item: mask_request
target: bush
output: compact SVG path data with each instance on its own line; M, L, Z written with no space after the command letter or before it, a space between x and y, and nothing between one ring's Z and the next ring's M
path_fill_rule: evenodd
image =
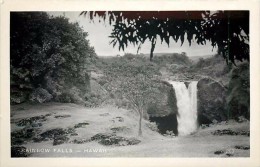
M30 96L30 101L35 102L42 103L50 101L53 97L48 91L42 88L37 88L37 90L36 88Z
M80 97L80 90L78 88L74 87L71 89L70 89L67 91L62 92L62 94L57 97L57 101L65 103L71 103L84 104L84 100Z
M119 98L115 99L115 105L119 108L131 109L130 108L131 105L128 100L124 98L122 99L117 99Z
M72 101L71 95L67 92L62 93L59 97L58 95L57 99L58 102L67 103L71 103Z
M152 131L159 132L158 125L154 122L149 122L146 124L148 128L152 130Z
M101 92L91 92L90 94L86 94L85 97L86 102L85 105L89 107L97 107L101 105L106 99L106 95L102 94L99 93Z
M28 97L26 93L20 91L18 92L12 92L11 95L11 99L10 97L11 103L12 104L18 104L22 103L26 101Z
M103 86L108 83L107 79L105 77L101 77L98 81L98 83L102 86Z

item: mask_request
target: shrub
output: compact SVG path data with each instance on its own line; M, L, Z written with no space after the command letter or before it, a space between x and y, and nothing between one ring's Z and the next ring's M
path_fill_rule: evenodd
M85 106L88 107L96 107L100 106L105 100L106 98L105 94L104 96L98 93L101 93L99 92L92 92L88 94L85 94L85 98L84 96L85 102Z
M152 130L152 131L159 132L158 125L154 122L149 122L146 124L148 128Z
M63 91L62 94L58 96L57 101L65 103L71 103L84 104L84 102L82 98L80 96L80 90L78 88L74 87L72 87L72 88L66 91Z
M37 88L37 90L36 88L30 96L30 101L35 102L42 103L50 101L53 97L48 91L42 88Z
M19 104L24 102L28 99L28 95L24 92L19 91L17 92L11 92L11 99L10 97L11 104Z

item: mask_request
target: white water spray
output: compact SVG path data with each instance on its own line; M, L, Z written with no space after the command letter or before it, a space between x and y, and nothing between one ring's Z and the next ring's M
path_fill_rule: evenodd
M184 82L180 82L170 81L169 83L173 85L175 92L177 100L178 114L177 118L178 124L178 132L180 136L187 135L188 135L196 131L198 126L197 119L197 81L192 81L187 88Z

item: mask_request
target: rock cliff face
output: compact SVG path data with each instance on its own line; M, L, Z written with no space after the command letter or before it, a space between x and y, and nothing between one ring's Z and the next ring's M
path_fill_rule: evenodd
M198 121L200 125L203 124L208 124L217 121L219 122L227 119L227 105L226 101L227 91L225 87L219 83L211 79L207 78L202 78L204 79L200 79L197 86L198 90L197 94L198 96Z
M161 94L162 93L163 97L159 99L158 98L156 103L152 104L149 106L147 111L149 115L150 116L154 117L160 116L158 117L166 116L170 114L177 114L178 109L177 108L177 100L175 95L175 91L172 85L169 83L165 81L162 81L161 83L160 90Z
M175 91L172 85L167 82L162 81L161 83L161 87L160 91L163 95L163 98L159 99L158 98L158 102L149 106L147 112L149 116L150 121L155 122L156 122L157 125L160 133L165 134L167 130L171 131L175 134L177 135L178 134L177 129L177 115L178 113L176 96L175 95Z

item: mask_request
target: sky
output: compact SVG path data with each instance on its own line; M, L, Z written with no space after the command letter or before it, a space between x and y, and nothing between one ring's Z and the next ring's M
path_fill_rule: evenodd
M88 18L83 16L79 16L80 12L48 12L50 15L57 16L61 15L69 18L70 22L78 22L81 27L89 34L87 38L89 41L91 46L93 46L98 56L108 56L123 55L126 53L132 53L137 54L137 47L130 45L123 51L119 51L117 44L113 49L113 46L109 44L110 40L109 36L112 31L113 27L106 22L100 21L99 23L98 19L95 19L94 22L89 20ZM209 42L205 45L199 45L193 41L190 47L186 39L182 46L181 45L180 41L177 43L171 39L169 47L166 43L162 43L158 40L155 48L154 53L177 53L186 52L188 56L197 56L212 55L216 53L217 49L213 49ZM146 41L142 46L139 52L145 54L150 53L151 46L150 42Z

